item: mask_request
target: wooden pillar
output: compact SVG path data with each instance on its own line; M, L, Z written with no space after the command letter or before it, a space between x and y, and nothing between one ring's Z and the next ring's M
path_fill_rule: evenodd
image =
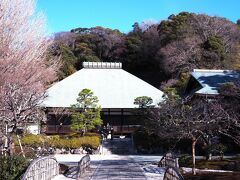
M110 122L111 122L111 118L109 117L111 117L110 112L110 108L108 108L108 118L106 118L110 120L109 121L110 126L112 126L112 124Z
M124 117L124 115L123 117L124 113L124 109L122 107L121 110L121 135L123 131Z

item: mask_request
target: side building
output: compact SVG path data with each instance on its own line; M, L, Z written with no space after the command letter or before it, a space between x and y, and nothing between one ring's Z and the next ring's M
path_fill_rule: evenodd
M90 89L99 100L99 104L102 109L102 118L105 125L109 124L113 128L115 133L123 134L124 133L130 133L136 129L139 125L140 115L136 115L136 111L138 106L134 104L134 98L141 96L146 96L151 97L153 101L152 106L157 106L159 102L163 101L163 92L142 80L122 69L122 63L98 62L83 62L83 68L70 76L55 84L47 90L47 97L43 104L46 110L47 118L47 122L44 131L47 134L70 133L71 113L71 105L76 104L77 102L78 93L85 88Z
M240 80L240 73L239 71L229 70L218 70L198 69L194 69L190 77L185 90L185 95L190 97L195 96L201 97L203 96L209 98L216 98L219 94L219 90L222 85L226 83L232 83L239 82Z

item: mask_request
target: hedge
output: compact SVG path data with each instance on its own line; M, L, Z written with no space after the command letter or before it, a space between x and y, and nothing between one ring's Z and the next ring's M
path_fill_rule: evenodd
M27 134L21 138L21 141L22 145L27 146L34 147L32 148L43 147L61 148L68 149L76 149L81 147L85 148L89 148L96 149L99 147L100 143L100 136L97 134L90 134L86 136L80 137L79 136L75 134L71 135L59 136L60 135L49 136L39 135ZM16 141L15 142L18 146L18 141Z

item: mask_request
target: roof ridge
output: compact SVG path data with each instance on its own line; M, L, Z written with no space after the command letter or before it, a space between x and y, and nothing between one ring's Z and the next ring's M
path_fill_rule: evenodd
M83 68L94 69L122 69L122 63L120 62L83 62L82 64Z
M201 72L216 73L223 73L236 72L233 70L228 70L214 69L193 69L193 72Z

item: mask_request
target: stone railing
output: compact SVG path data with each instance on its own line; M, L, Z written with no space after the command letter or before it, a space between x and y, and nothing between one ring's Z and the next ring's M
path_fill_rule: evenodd
M162 158L159 162L158 166L161 167L162 167L166 168L164 176L164 178L162 179L167 180L184 180L184 179L180 172L179 173L179 168L178 157L171 152L167 152Z
M82 157L80 161L79 161L77 166L70 167L64 175L65 177L75 179L81 179L83 175L88 168L90 168L90 156L88 155L86 155Z
M52 178L58 175L59 173L59 164L56 159L52 156L47 156L45 157L41 157L33 161L32 162L24 174L22 180L47 180Z
M166 171L165 172L163 180L184 180L183 176L181 174L177 168L173 167L167 167Z
M179 168L178 158L171 152L167 152L162 158L159 162L158 166L161 167L172 167Z
M85 156L81 158L80 162L78 164L78 168L77 179L81 179L80 178L86 170L90 168L90 156L89 155L85 155Z

